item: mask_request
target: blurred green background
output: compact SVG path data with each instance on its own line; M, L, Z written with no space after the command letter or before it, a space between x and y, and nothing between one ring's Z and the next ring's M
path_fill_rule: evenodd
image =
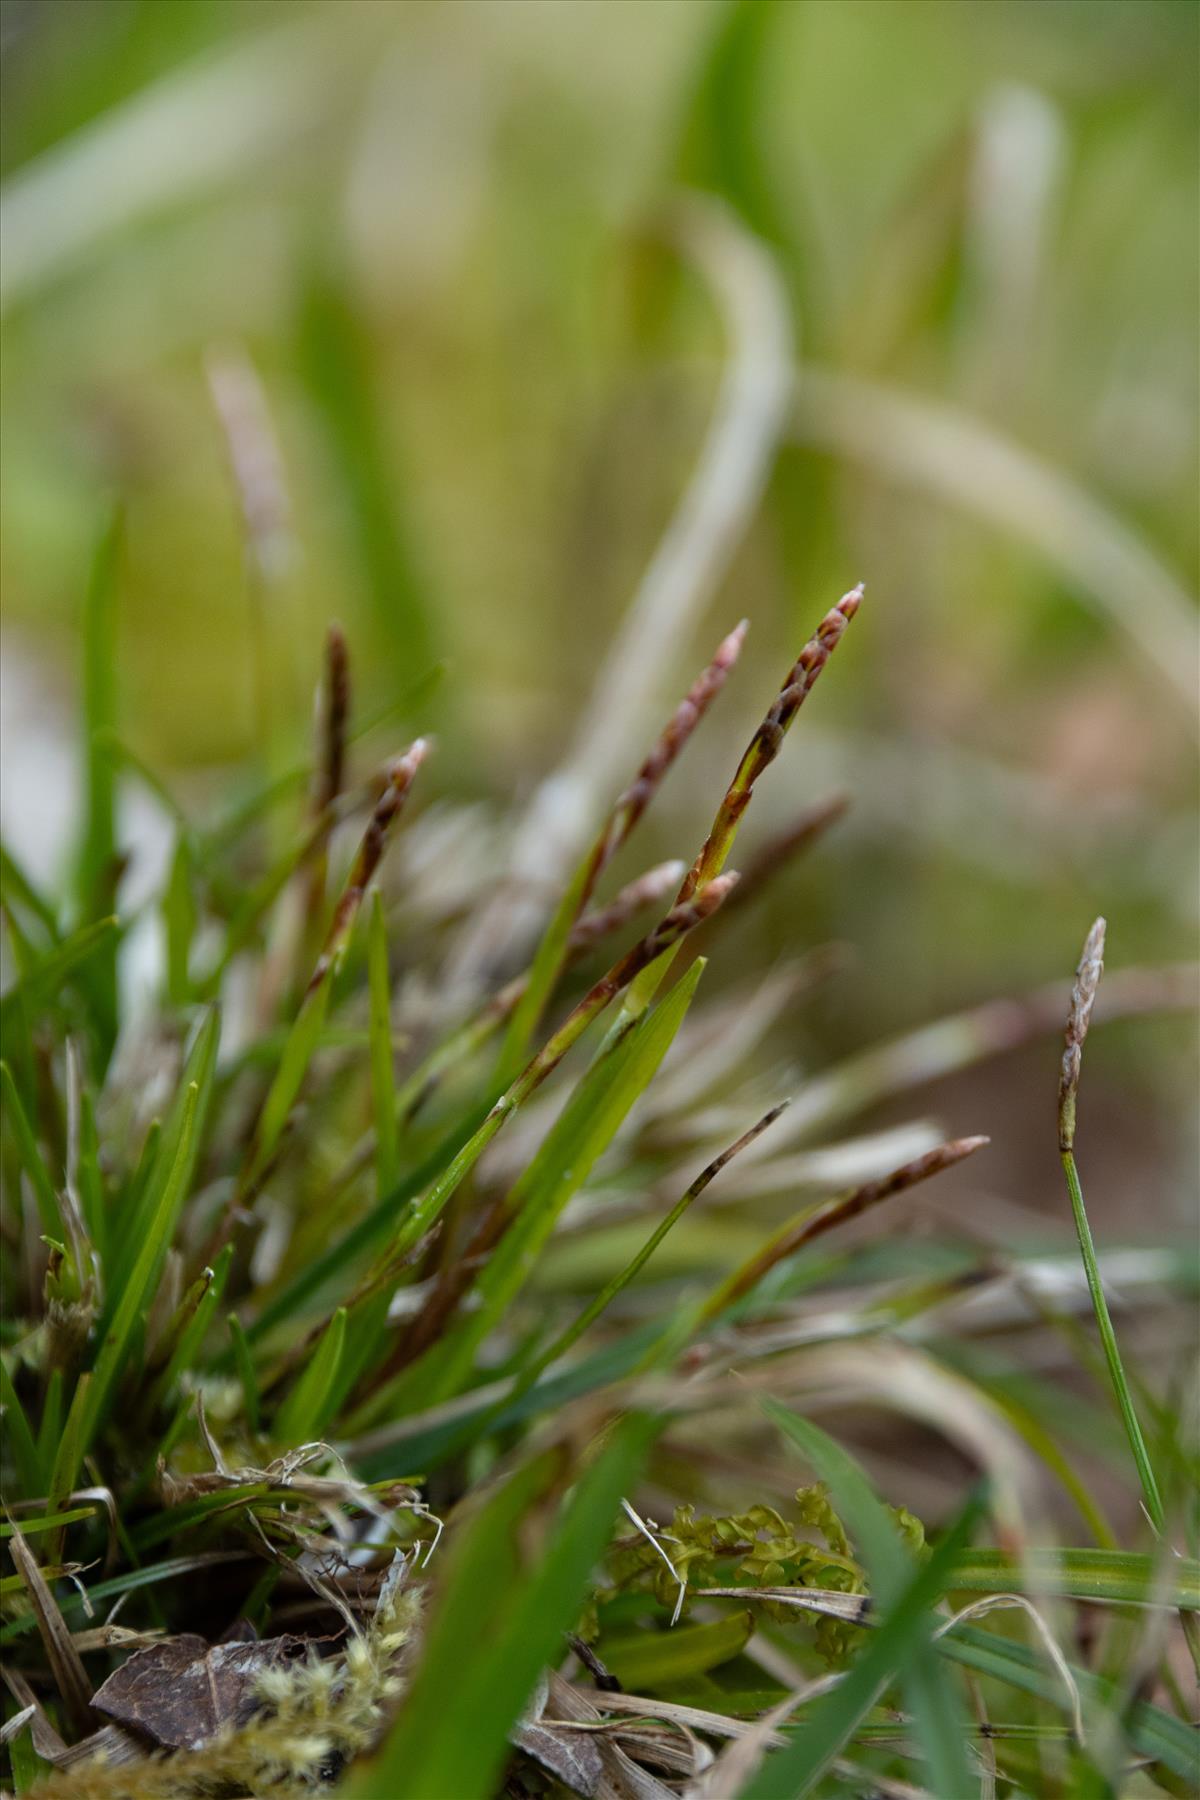
M360 708L384 706L439 661L446 673L413 722L439 735L429 791L504 808L563 755L608 647L700 456L728 370L757 343L721 301L721 267L794 339L798 389L784 396L765 487L717 584L650 675L650 720L667 709L739 615L753 627L737 677L655 809L645 855L691 854L745 735L817 618L860 576L868 605L757 803L749 844L834 787L854 795L848 821L722 944L713 983L833 935L856 946L856 962L786 1033L780 1054L805 1068L942 1011L1066 974L1094 914L1108 914L1112 965L1191 957L1196 939L1197 9L1187 0L644 0L4 0L2 133L4 829L34 869L61 868L70 834L80 603L100 518L113 495L125 506L120 628L122 737L201 805L257 746L255 657L274 755L304 744L324 623L337 616L349 633ZM1129 1236L1185 1217L1195 1178L1194 1035L1176 1018L1115 1027L1088 1050L1095 1210ZM1053 1044L961 1080L932 1100L950 1125L999 1137L987 1180L1019 1205L1061 1209L1053 1135ZM265 574L249 572L220 399L228 410L264 405L280 466L263 474ZM708 269L678 239L680 191L714 197ZM134 849L155 834L143 801L126 833Z

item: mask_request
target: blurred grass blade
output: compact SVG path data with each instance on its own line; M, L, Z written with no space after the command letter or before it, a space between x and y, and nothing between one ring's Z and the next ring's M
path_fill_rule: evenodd
M431 1405L453 1393L469 1373L478 1347L503 1316L524 1285L539 1254L569 1199L584 1185L594 1165L656 1073L683 1020L705 966L699 958L676 985L614 1048L588 1068L505 1204L511 1219L462 1307L456 1327L436 1343L429 1356L401 1372L400 1392L420 1393L421 1405ZM396 1405L396 1390L386 1386L355 1418L356 1425L369 1422Z
M182 1113L176 1130L164 1133L163 1147L172 1157L164 1182L150 1184L154 1205L132 1269L125 1281L110 1324L103 1338L94 1369L95 1379L82 1438L86 1449L113 1399L115 1387L131 1345L135 1329L152 1294L152 1284L164 1258L194 1164L201 1098L199 1085L192 1080L184 1093Z
M165 1368L152 1389L151 1404L156 1406L169 1397L183 1373L191 1369L222 1297L233 1254L233 1245L228 1245L221 1252L211 1269L205 1270L181 1305L177 1337Z
M24 1007L31 1016L57 999L65 982L80 975L94 959L115 958L115 948L122 929L116 917L107 917L82 926L44 954L7 989L0 1001L0 1038L7 1039L9 1032L16 1029L18 1010Z
M32 1189L43 1233L59 1242L65 1241L67 1235L55 1188L40 1152L7 1063L0 1062L0 1098L3 1114L8 1120L16 1140L20 1165Z
M1061 1703L1058 1673L1048 1671L1028 1648L996 1634L963 1623L938 1640L939 1652L960 1664L1039 1698L1057 1710ZM1194 1783L1197 1769L1197 1743L1194 1727L1151 1704L1137 1700L1126 1710L1122 1725L1130 1743L1140 1755L1164 1765L1183 1781ZM1087 1711L1115 1720L1127 1700L1116 1684L1072 1665L1067 1666Z
M50 901L41 893L8 847L0 841L0 901L10 912L14 904L21 906L38 919L53 940L60 936L57 914Z
M693 1679L737 1657L753 1635L755 1620L749 1611L738 1611L709 1623L680 1627L661 1633L643 1631L621 1638L603 1638L596 1649L604 1664L628 1691L637 1693Z
M190 1183L200 1139L214 1087L221 1030L221 1015L214 1006L203 1015L184 1064L180 1083L161 1131L157 1135L149 1172L114 1249L114 1262L100 1335L113 1317L134 1259L143 1252L148 1238L158 1228L162 1233L161 1250L163 1257L175 1230L177 1211L157 1225L163 1192L171 1180L192 1089L196 1090L195 1123L188 1159L176 1191L176 1209L181 1204ZM154 1287L161 1262L151 1269L147 1285Z
M376 1170L379 1196L384 1196L395 1186L399 1173L397 1104L391 1022L391 999L386 926L381 898L377 889L373 895L368 932L368 971L371 1045L372 1110L376 1140Z
M250 1349L244 1332L236 1314L231 1312L227 1317L227 1323L234 1349L235 1361L243 1394L246 1422L252 1434L257 1435L260 1428L260 1412L258 1387Z
M1200 1562L1193 1558L1170 1555L1160 1557L1136 1552L1064 1548L1043 1551L1026 1550L1018 1560L1002 1550L985 1548L969 1550L955 1567L952 1588L983 1592L1005 1591L1038 1595L1057 1595L1115 1605L1159 1605L1200 1612Z
M785 1792L791 1800L800 1800L811 1791L916 1650L929 1643L933 1609L947 1590L955 1563L983 1511L983 1497L975 1495L930 1557L909 1579L869 1643L832 1692L816 1702L786 1748L769 1758L745 1793L745 1800L777 1800ZM969 1779L966 1786L944 1791L970 1794L975 1785Z
M181 832L177 838L162 907L166 941L167 963L166 977L168 1002L175 1007L185 1007L191 999L190 966L191 947L196 932L198 917L193 887L192 851L187 833Z
M330 473L340 488L361 571L398 680L409 681L413 667L425 667L433 661L433 631L424 580L418 569L408 522L401 513L402 473L389 455L371 371L366 333L345 276L322 249L310 267L304 288L299 347L300 367L327 450Z
M78 1378L61 1437L53 1446L54 1455L47 1491L47 1510L57 1510L64 1498L75 1489L86 1446L85 1438L93 1384L92 1373L84 1373Z
M834 1503L865 1566L874 1600L886 1611L898 1603L905 1584L912 1579L913 1562L890 1517L858 1463L822 1430L767 1397L762 1406L775 1425L800 1451L830 1491ZM974 1783L966 1754L967 1724L958 1692L941 1666L931 1642L913 1642L903 1665L903 1689L918 1741L925 1753L928 1782L935 1794L970 1794Z
M1109 1311L1074 1156L1077 1093L1081 1071L1082 1053L1103 968L1107 923L1101 916L1090 928L1075 975L1067 1019L1058 1101L1059 1146L1091 1301L1109 1374L1143 1492L1147 1514L1157 1534L1165 1530L1165 1514L1157 1482L1137 1415Z
M0 1356L0 1409L3 1419L5 1437L14 1458L21 1487L21 1497L28 1498L38 1495L42 1484L42 1468L38 1449L6 1362Z
M87 925L111 916L115 911L118 871L115 801L115 765L108 739L116 727L116 581L123 522L115 510L103 531L96 551L83 612L83 692L84 816L76 873L76 895L79 923ZM99 1044L101 1069L106 1064L116 1037L118 1021L116 938L111 936L100 946L87 971L86 989Z
M584 1602L588 1577L608 1542L620 1497L632 1486L656 1425L636 1414L618 1423L604 1448L577 1481L536 1565L526 1568L522 1550L536 1510L545 1503L565 1472L560 1454L550 1452L523 1466L497 1490L467 1525L448 1554L420 1660L398 1720L380 1752L347 1784L347 1800L376 1800L383 1794L403 1794L406 1800L488 1800L509 1751L508 1735L528 1700L543 1667L561 1654L562 1634L574 1626Z
M334 1314L295 1385L280 1409L274 1423L273 1434L281 1443L292 1444L307 1442L320 1435L326 1423L331 1399L335 1394L336 1379L345 1344L347 1314L345 1308L339 1308Z

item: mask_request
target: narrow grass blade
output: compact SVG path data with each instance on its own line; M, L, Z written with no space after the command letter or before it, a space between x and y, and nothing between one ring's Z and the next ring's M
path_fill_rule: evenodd
M603 1637L596 1650L604 1664L629 1692L653 1692L662 1686L692 1680L727 1662L740 1653L754 1633L755 1619L749 1611L738 1611L706 1624L685 1626L661 1633L646 1631L623 1637Z
M970 1550L955 1567L952 1588L972 1591L1029 1593L1034 1596L1051 1594L1114 1605L1159 1605L1200 1612L1200 1560L1177 1556L1157 1557L1143 1553L1101 1549L1026 1550L1018 1560L1001 1550L984 1548Z
M356 855L324 943L283 1050L279 1068L263 1105L239 1188L243 1200L271 1160L322 1033L334 978L345 954L365 892L380 863L390 831L398 817L429 746L419 738L389 768L386 789L376 805Z
M509 1019L497 1068L497 1086L506 1087L515 1079L528 1057L535 1030L567 960L570 933L597 881L598 848L594 845L577 866L538 945L523 991Z
M791 1800L802 1800L813 1788L914 1653L930 1641L932 1610L946 1590L953 1566L984 1508L978 1495L966 1507L927 1562L912 1575L866 1648L833 1691L816 1703L785 1749L770 1757L746 1791L745 1800L775 1800L785 1792ZM969 1783L958 1792L970 1793L973 1786Z
M479 1346L504 1315L525 1282L567 1201L583 1186L594 1165L656 1073L685 1016L705 965L699 959L657 1008L652 1009L610 1053L587 1070L506 1202L510 1221L463 1306L456 1329L436 1344L430 1356L402 1374L402 1389L420 1393L422 1405L431 1405L453 1393L469 1372ZM355 1419L355 1424L369 1422L396 1405L396 1393L385 1387Z
M502 1125L531 1096L614 999L667 950L708 917L719 907L736 883L736 876L731 873L711 881L702 893L672 909L656 927L624 956L590 989L510 1087L497 1100L480 1126L435 1184L410 1211L397 1233L392 1254L400 1255L411 1249L426 1233ZM616 1041L612 1032L604 1043Z
M368 932L368 966L371 1048L372 1112L375 1127L377 1184L380 1197L386 1195L396 1184L399 1169L397 1104L391 1024L391 997L386 928L381 897L376 889L373 899Z
M306 1442L320 1435L326 1423L345 1343L347 1314L345 1308L339 1308L334 1314L303 1372L277 1414L272 1433L281 1442L291 1444Z
M21 1498L37 1496L42 1484L41 1461L35 1440L6 1363L0 1357L0 1412L2 1416L5 1436L11 1449L21 1487Z
M1086 940L1071 995L1059 1089L1059 1147L1093 1309L1111 1381L1142 1488L1147 1513L1156 1532L1161 1534L1165 1527L1165 1514L1156 1478L1139 1422L1108 1307L1074 1156L1077 1093L1080 1077L1082 1052L1102 972L1107 923L1101 917L1095 921Z
M77 1382L61 1437L54 1447L54 1458L48 1486L47 1508L52 1511L57 1509L66 1495L74 1490L86 1448L94 1377L89 1371L81 1375Z
M348 1800L374 1800L382 1794L402 1794L409 1800L488 1800L508 1752L508 1736L546 1663L554 1660L583 1603L588 1576L607 1543L621 1495L632 1486L656 1425L636 1414L618 1425L603 1450L579 1478L541 1557L527 1568L521 1546L537 1512L564 1474L559 1456L551 1452L518 1470L473 1518L447 1556L437 1605L429 1622L423 1652L399 1718L382 1749L347 1786Z
M64 1379L62 1367L56 1367L51 1372L47 1383L37 1441L37 1451L42 1471L42 1479L38 1491L48 1491L52 1482L55 1457L62 1434Z
M987 1145L989 1138L978 1136L950 1141L912 1160L882 1179L869 1182L849 1193L833 1198L796 1216L775 1233L763 1248L723 1280L701 1306L701 1322L710 1322L748 1295L772 1269L829 1230L958 1163Z
M85 1449L113 1398L115 1387L133 1338L134 1331L152 1291L152 1282L165 1254L194 1164L200 1100L200 1088L194 1080L187 1088L178 1130L164 1135L163 1147L171 1151L170 1168L155 1196L154 1209L131 1272L125 1282L112 1321L103 1338L94 1367L94 1383L83 1434Z
M23 1106L11 1071L6 1063L0 1062L0 1103L16 1140L20 1165L30 1183L43 1233L59 1242L65 1241L67 1234L55 1188L41 1154Z
M364 1258L380 1248L395 1225L397 1217L438 1177L477 1129L490 1108L481 1105L466 1114L445 1139L335 1243L301 1269L247 1327L247 1337L254 1343L299 1313L310 1298Z
M40 1517L21 1521L19 1530L26 1537L94 1517L98 1509L95 1505L73 1508ZM0 1526L0 1539L11 1538L19 1527L10 1522Z
M57 912L51 902L37 887L8 847L0 841L0 901L9 911L16 903L38 919L52 940L57 939L60 934Z
M1039 1698L1058 1711L1062 1694L1059 1674L1045 1668L1039 1658L1022 1644L963 1623L937 1640L940 1653L958 1663ZM1194 1784L1197 1770L1197 1742L1194 1728L1153 1705L1138 1700L1126 1712L1122 1723L1129 1742L1140 1755L1161 1763L1182 1780ZM1116 1720L1127 1698L1115 1684L1070 1664L1067 1669L1080 1695L1085 1711Z
M749 623L743 620L720 644L714 656L687 693L641 763L634 778L618 797L593 844L578 864L539 945L523 991L509 1022L499 1063L498 1084L504 1087L515 1078L528 1054L537 1024L569 957L573 930L604 869L625 843L650 804L668 772L725 683L738 658Z
M233 1245L228 1245L220 1254L211 1269L206 1269L182 1303L176 1329L177 1335L167 1363L152 1390L151 1405L156 1408L169 1398L183 1373L191 1368L222 1298L233 1254Z
M6 1037L15 1027L19 1008L25 1008L31 1017L56 999L67 979L75 979L94 959L115 961L115 951L121 928L117 917L106 917L83 926L46 952L7 989L0 1001L0 1035Z
M175 1007L185 1007L191 1000L190 957L198 921L198 915L193 886L193 855L187 833L179 832L162 905L167 957L166 983L168 1002Z
M114 913L118 873L116 838L114 760L106 738L116 726L116 576L121 533L121 515L114 513L103 533L95 556L83 614L83 729L85 766L83 827L76 874L78 913L81 924L98 922ZM101 941L87 973L86 985L104 1066L118 1031L116 938L111 936Z
M11 1535L10 1550L16 1568L26 1589L51 1671L74 1729L84 1735L94 1728L96 1721L90 1706L92 1687L61 1613L35 1559L19 1529Z
M258 1387L251 1352L242 1327L235 1313L227 1315L227 1323L234 1349L235 1361L242 1389L246 1421L251 1432L257 1436L260 1428L260 1411Z
M362 321L342 277L322 258L310 273L304 292L300 339L300 365L314 411L329 453L330 469L341 486L354 544L383 637L390 650L397 679L408 680L413 667L425 667L432 659L434 628L408 525L400 510L398 472L388 456Z
M116 1242L105 1310L101 1324L101 1336L112 1320L136 1257L143 1253L160 1212L163 1193L172 1177L192 1092L195 1088L195 1118L189 1153L176 1188L175 1212L161 1220L160 1261L151 1268L146 1285L152 1290L166 1250L174 1234L178 1211L193 1173L200 1136L209 1107L215 1081L221 1028L220 1013L214 1006L201 1019L185 1061L179 1085L155 1145L150 1170Z
M634 1280L665 1238L692 1204L740 1151L750 1145L780 1116L786 1106L785 1102L770 1111L739 1139L709 1163L651 1234L628 1264L613 1277L560 1335L551 1342L522 1373L513 1390L500 1405L506 1408L531 1388L543 1371L562 1358L621 1292Z
M31 1730L27 1727L15 1733L6 1743L10 1759L15 1794L20 1796L29 1792L42 1780L52 1772L52 1765L39 1756L33 1744Z
M829 1488L836 1507L867 1569L871 1590L878 1604L887 1611L898 1603L905 1584L912 1579L913 1563L892 1521L858 1463L822 1430L768 1398L762 1404L775 1425L799 1450ZM925 1754L930 1785L937 1794L969 1794L973 1784L966 1755L967 1725L959 1694L940 1667L932 1644L923 1640L912 1644L903 1668L903 1687L918 1739Z

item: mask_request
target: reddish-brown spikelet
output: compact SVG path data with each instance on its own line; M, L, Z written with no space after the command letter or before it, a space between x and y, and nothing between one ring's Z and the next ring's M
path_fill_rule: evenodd
M314 786L313 809L318 816L331 806L341 791L344 776L347 722L349 711L349 672L347 643L342 629L335 623L329 627L325 645L325 667L321 698L320 753Z
M685 900L720 872L757 779L779 753L785 735L860 605L865 591L861 582L841 598L825 616L789 672L770 709L748 745L716 815L712 829L680 889L679 900Z
M684 867L679 861L668 861L651 868L625 885L607 905L598 908L578 920L572 929L568 942L571 957L581 955L602 939L621 929L640 911L664 900L677 885Z
M594 1007L601 997L610 998L627 986L656 958L715 912L733 890L739 878L736 872L730 871L709 883L702 892L674 906L652 931L631 948L593 987L575 1009L575 1014Z
M308 984L306 996L314 991L325 978L333 961L343 948L367 887L381 860L389 830L400 810L429 748L428 740L418 737L405 753L388 765L386 785L367 825L345 887L339 900L323 947Z
M956 1165L991 1142L987 1136L973 1136L945 1142L886 1176L864 1184L848 1194L833 1198L789 1223L716 1292L705 1311L711 1317L751 1290L769 1270L820 1235L892 1197Z
M606 860L620 847L642 815L663 779L721 689L738 658L749 626L749 620L742 620L722 641L711 661L694 683L641 765L634 779L619 797L612 812Z
M1088 1031L1102 971L1106 936L1106 920L1102 916L1093 923L1086 939L1072 989L1067 1021L1058 1095L1059 1149L1064 1153L1072 1151L1074 1145L1077 1094L1081 1070L1082 1048Z

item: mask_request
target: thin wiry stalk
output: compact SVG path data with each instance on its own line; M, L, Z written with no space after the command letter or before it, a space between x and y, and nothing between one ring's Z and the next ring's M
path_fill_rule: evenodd
M786 734L860 606L864 590L860 582L828 612L790 670L771 708L748 745L718 810L711 831L681 887L679 897L681 903L719 874L732 848L743 813L749 803L755 783L779 753Z
M510 1021L500 1059L499 1079L506 1083L521 1065L541 1014L569 957L570 934L591 897L602 872L628 838L646 810L668 772L724 684L739 655L748 625L744 620L720 644L714 656L684 698L642 762L632 782L620 794L560 900L529 972L527 984Z
M325 822L325 834L315 849L309 866L304 913L310 929L317 924L324 904L327 869L326 848L335 803L342 790L345 769L347 724L350 704L350 682L347 644L340 626L332 624L326 635L324 672L319 691L317 745L310 809L314 825Z
M542 1084L599 1014L654 961L716 910L736 884L737 876L731 872L711 881L702 893L674 907L653 930L613 965L593 986L490 1109L482 1124L425 1196L413 1205L397 1233L388 1258L404 1255L434 1223L465 1176L508 1117Z
M417 738L405 753L388 767L386 787L373 812L361 842L322 949L309 980L305 998L312 994L327 978L333 966L344 952L367 887L380 863L389 833L403 806L418 771L429 751L428 739Z
M768 1272L817 1237L886 1200L956 1165L989 1143L987 1136L975 1136L949 1141L907 1163L883 1179L869 1182L848 1194L830 1199L785 1225L759 1252L724 1280L702 1306L701 1320L712 1320L752 1290Z
M537 788L517 833L511 867L515 894L564 875L585 840L580 822L595 816L597 798L610 792L630 738L639 739L659 686L659 673L720 581L760 498L786 404L792 353L788 297L773 256L728 207L709 196L689 194L675 200L667 227L710 285L727 330L731 350L708 432L690 481L647 568L599 674L563 766ZM494 963L528 928L528 908L514 903L510 892L486 908L461 959L468 974Z
M1107 925L1101 916L1090 929L1076 973L1068 1013L1058 1098L1058 1140L1076 1229L1094 1311L1109 1374L1143 1492L1147 1514L1157 1533L1165 1529L1165 1514L1157 1482L1133 1402L1106 1299L1074 1155L1077 1095L1081 1071L1082 1049L1088 1030L1102 971Z
M756 1140L776 1121L789 1104L786 1100L771 1109L740 1137L710 1162L661 1221L628 1264L609 1281L562 1333L523 1373L512 1391L501 1404L505 1407L522 1396L536 1381L543 1371L564 1356L618 1294L634 1280L665 1238L687 1211L731 1161Z

